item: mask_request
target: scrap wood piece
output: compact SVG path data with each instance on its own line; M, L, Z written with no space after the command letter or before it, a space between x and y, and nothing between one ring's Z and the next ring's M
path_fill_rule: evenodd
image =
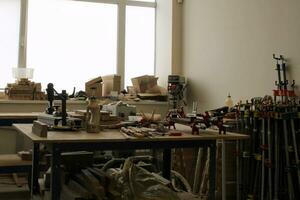
M32 129L32 133L33 133L38 136L41 137L47 137L48 127L48 125L42 122L35 120L33 123Z
M29 151L20 151L17 153L20 158L25 161L31 161L32 159L32 151L31 150Z

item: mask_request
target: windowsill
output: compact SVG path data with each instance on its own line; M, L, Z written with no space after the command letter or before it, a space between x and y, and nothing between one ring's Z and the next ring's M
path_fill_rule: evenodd
M45 100L12 100L4 99L0 99L0 104L46 104L49 102ZM80 101L68 100L67 103L70 104L68 103L75 104L86 104L86 102L84 101ZM59 103L60 101L59 100L55 101L55 102Z
M47 104L48 102L49 101L43 100L16 100L0 99L0 104ZM126 103L136 105L168 105L168 102L157 101L147 100L141 100L139 101L124 101L124 103ZM87 103L88 102L84 101L69 100L68 99L67 104L78 104L82 105L87 104ZM61 101L57 100L55 102L59 103Z

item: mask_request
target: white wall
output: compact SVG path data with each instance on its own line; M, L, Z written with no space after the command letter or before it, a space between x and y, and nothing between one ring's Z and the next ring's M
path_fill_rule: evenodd
M155 72L156 76L159 77L158 82L160 86L166 87L167 85L167 78L169 74L171 74L172 51L172 0L157 0L156 21L156 58L155 67L156 65Z
M183 73L189 80L190 87L188 91L189 102L198 99L201 111L223 105L228 92L230 92L235 101L268 94L272 94L272 90L275 88L274 82L277 78L275 67L275 63L272 59L272 53L285 55L289 60L289 70L288 74L291 79L295 79L298 84L300 80L300 0L185 0L183 7Z
M156 70L156 76L159 77L158 83L162 86L167 88L168 75L175 74L182 74L182 4L178 3L178 0L157 0L156 21Z

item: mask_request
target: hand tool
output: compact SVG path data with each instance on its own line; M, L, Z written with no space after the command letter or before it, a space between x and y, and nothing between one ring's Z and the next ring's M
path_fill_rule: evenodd
M276 57L274 53L273 55L273 59L277 60L276 61L276 68L278 76L278 81L279 82L275 81L275 85L277 85L278 91L281 91L282 85L281 77L281 73L280 69L281 70L279 62L281 59L280 57ZM274 100L276 103L276 97L280 95L279 94L275 94L275 90L274 92Z

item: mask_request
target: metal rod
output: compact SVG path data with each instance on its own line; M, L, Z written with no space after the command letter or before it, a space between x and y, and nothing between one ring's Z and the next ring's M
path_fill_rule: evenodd
M274 184L274 200L278 200L278 192L279 176L279 148L278 131L278 119L275 119L275 126L274 124L275 128L274 127L275 131L275 137L274 146L275 155L274 157L275 161L274 164L275 162L275 167Z
M298 168L300 163L299 162L298 151L296 139L296 134L295 130L294 119L291 119L290 121L291 125L292 135L293 142L294 152L297 169L295 170L297 170L298 182L298 189L300 192L300 170Z
M288 195L290 200L294 200L294 193L292 181L292 178L290 170L290 164L288 148L289 148L288 141L288 134L287 125L287 121L285 118L283 121L284 136L285 150L286 166L287 170L288 170L287 174L288 188Z
M267 124L268 128L267 132L268 146L268 158L269 164L271 164L272 158L272 154L271 152L272 148L271 143L272 145L271 136L271 121L270 116L268 116L268 120ZM269 199L272 200L272 170L271 166L269 166L268 171L268 178L269 194Z

